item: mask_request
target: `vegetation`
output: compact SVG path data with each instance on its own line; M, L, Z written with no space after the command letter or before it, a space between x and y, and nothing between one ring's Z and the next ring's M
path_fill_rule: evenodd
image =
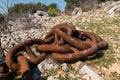
M57 4L53 3L49 5L46 7L54 9L59 10Z
M118 42L120 39L118 36L120 35L120 17L116 16L118 17L110 18L104 18L100 21L92 22L93 21L89 22L85 22L79 23L81 22L76 22L76 24L74 25L81 27L79 28L87 31L92 31L96 33L104 39L106 39L109 45L109 48L106 50L102 52L100 51L101 52L97 52L97 57L95 59L91 60L89 60L85 61L85 64L89 65L95 68L96 69L100 70L102 76L106 76L107 74L107 77L109 73L110 72L106 73L103 71L101 70L105 69L109 69L111 66L113 64L119 61L120 61L120 57L116 56L119 54L119 44ZM120 75L116 72L111 72L109 76L111 78L108 80L120 80ZM104 79L107 80L109 79Z
M55 9L53 8L49 8L48 11L48 15L51 16L56 16L55 11Z
M34 3L23 4L23 3L16 4L12 7L10 7L9 13L11 14L15 13L19 14L26 13L32 13L32 14L36 12L37 10L48 11L48 13L52 16L54 16L58 14L56 13L61 11L60 10L57 6L57 4L53 3L47 6L46 5L39 2L38 3L34 4L36 3L32 4Z
M4 17L1 13L0 16L0 24L4 19Z
M86 11L90 10L94 8L99 8L98 4L102 2L109 1L118 1L116 0L63 0L66 2L66 6L65 9L66 13L70 13L77 7L81 7L82 11Z
M53 17L59 15L60 11L60 10L57 5L58 4L53 3L47 6L48 8L48 15Z
M116 54L119 54L115 52L115 49L117 49L119 45L118 43L114 43L113 41L117 41L116 37L120 34L117 33L120 33L120 31L116 31L118 28L119 30L120 23L119 25L120 21L120 17L115 17L117 18L108 19L104 19L100 21L94 22L77 23L76 22L76 26L80 26L81 29L85 29L88 30L93 31L101 36L100 34L101 34L105 35L101 37L108 36L108 37L111 36L114 38L110 40L108 40L109 45L109 49L105 51L101 52L98 52L97 58L91 61L86 61L87 64L91 66L98 65L98 66L108 68L110 64L111 65L113 63L114 63L119 59L115 57L112 57ZM116 29L115 31L114 27L115 25ZM112 46L115 45L117 46ZM109 26L111 27L108 27Z
M39 3L41 2L39 2L35 4L31 3L25 4L22 3L16 4L12 7L10 7L10 12L9 10L10 15L12 13L28 13L26 12L35 13L36 11L37 10L43 10L43 8L45 12L47 7L48 6L44 6L46 5Z

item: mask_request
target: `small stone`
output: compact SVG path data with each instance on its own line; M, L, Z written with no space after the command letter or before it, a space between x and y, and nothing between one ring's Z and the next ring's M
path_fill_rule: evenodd
M59 75L54 75L56 76L50 76L46 79L49 80L59 80Z
M97 75L99 74L95 72L98 72L94 70L90 67L85 65L82 67L81 68L79 71L79 73L84 79L89 80L104 80L101 76Z
M66 76L64 71L60 70L61 71L57 71L57 72L61 77L65 78Z
M72 64L71 63L72 68L76 70L80 69L83 65L84 64L80 61L77 62Z
M60 66L62 66L62 70L64 71L68 71L69 68L67 64L65 63L64 63Z
M111 72L115 72L119 74L120 74L120 63L114 63L110 66L109 67L109 75Z
M76 78L77 77L73 74L71 73L68 75L72 78Z
M39 64L38 67L41 72L42 73L43 73L47 70L52 70L53 69L54 70L58 68L58 64L57 64L52 60L54 59L48 58L47 60L47 58Z

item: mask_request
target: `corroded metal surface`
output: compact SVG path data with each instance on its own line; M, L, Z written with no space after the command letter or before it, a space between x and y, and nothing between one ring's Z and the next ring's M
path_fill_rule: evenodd
M75 39L77 38L67 35L64 31L63 33L60 29L56 29L56 31L60 37L62 37L66 42L75 47L79 49L79 50L83 50L88 48L86 44L85 46L85 41L79 40L81 39Z
M59 62L72 62L80 60L80 59L88 57L93 55L97 53L95 52L98 50L103 50L108 48L108 43L104 40L98 35L92 32L88 32L84 31L76 30L75 26L70 23L66 23L68 22L60 24L54 26L50 31L51 32L48 32L43 40L39 39L37 39L25 40L25 41L18 44L11 48L10 49L7 54L6 57L6 63L5 63L8 68L8 69L12 70L10 71L15 73L13 74L17 74L17 72L20 72L23 76L23 80L30 80L29 76L32 76L32 72L31 69L32 69L43 60L44 60L47 55L47 53L51 53L52 57ZM4 65L0 66L0 78L7 78L8 76L9 71L8 72L8 73L4 74ZM41 56L38 56L34 53L30 47L31 46L35 44L37 44L36 49L40 52L42 52L43 53L39 55ZM19 51L22 50L26 51L26 53L30 58L29 62L28 59L22 55L17 55L16 57L17 52ZM32 62L32 66L31 64Z
M20 55L16 56L14 55L16 55L18 51L23 50L25 50L30 57L32 59L30 59L33 64L34 62L34 65L36 65L43 60L46 56L46 54L44 54L44 53L39 56L35 56L35 54L34 53L30 53L32 52L31 49L29 49L31 45L36 44L42 44L45 42L43 40L39 39L33 39L29 40L25 40L25 41L18 44L11 48L10 49L7 54L6 57L6 64L12 73L13 72L17 72L15 73L20 72L22 74L31 68L28 67L30 66L28 62L27 63L27 58L26 58ZM16 59L16 60L13 59L17 58Z
M20 55L20 56L17 57L17 60L20 65L20 67L19 72L23 74L25 72L28 70L30 70L30 67L28 62L26 58L25 57ZM23 65L24 65L24 66L23 67Z
M15 63L15 61L13 61L13 59L15 55L15 53L16 55L18 51L26 49L24 48L26 45L30 45L29 46L33 44L39 44L44 43L44 41L40 39L30 39L32 40L27 40L16 45L9 50L6 56L6 63L9 68L13 71L14 71L18 70L19 66L19 63Z
M29 46L25 46L25 49L30 58L30 61L35 65L36 65L41 62L41 61L45 59L46 55L47 54L43 53L39 56L36 56L34 53L34 51L33 53Z
M94 44L96 44L97 45L99 50L103 50L108 48L108 43L104 40L98 35L92 32L79 31L78 31L80 35L81 33L81 36L85 36L85 37L90 39L90 40L94 42Z
M46 44L42 44L44 45L39 45L38 48L38 50L46 52L45 51L53 52L66 53L71 52L70 46L68 45L61 45L63 46L56 45Z
M76 48L75 47L71 47L71 50L73 50L73 53L68 53L70 54L66 53L62 54L58 53L52 53L53 58L58 61L61 62L71 62L79 60L82 58L86 58L85 57L93 55L96 51L97 50L97 46L94 44L92 45L91 43L89 44L90 48L80 51Z
M7 63L4 63L0 65L0 80L2 79L3 80L13 80L14 76L15 76L14 72L9 72L8 68L6 64Z

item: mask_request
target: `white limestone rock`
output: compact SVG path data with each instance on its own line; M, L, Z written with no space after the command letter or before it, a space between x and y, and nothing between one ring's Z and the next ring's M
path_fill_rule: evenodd
M88 80L105 80L99 75L98 74L98 73L90 67L85 65L84 66L83 65L79 71L80 76L81 75L83 79Z

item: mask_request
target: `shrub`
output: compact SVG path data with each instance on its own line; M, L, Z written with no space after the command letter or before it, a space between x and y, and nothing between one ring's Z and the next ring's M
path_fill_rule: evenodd
M48 11L48 15L53 17L56 16L60 15L60 11L57 11L57 10L53 8L49 8Z
M19 14L24 13L28 13L26 12L34 13L38 10L44 10L41 8L44 8L45 10L46 6L47 5L42 4L39 2L35 4L34 3L22 4L24 3L15 4L12 8L11 6L9 12L12 13L21 13Z
M1 13L0 16L0 24L4 19L4 17Z
M49 8L48 11L48 15L53 17L56 16L55 9L53 8Z

